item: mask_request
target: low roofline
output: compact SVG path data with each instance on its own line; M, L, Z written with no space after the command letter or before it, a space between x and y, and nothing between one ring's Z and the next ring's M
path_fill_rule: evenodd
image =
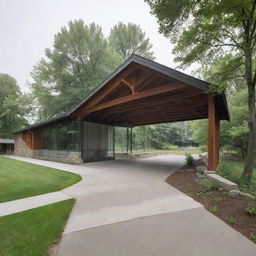
M67 119L68 117L66 112L62 114L61 114L47 120L33 124L24 128L14 132L13 134L16 134L29 130L42 127L43 126L50 124L50 123L54 123L58 121Z

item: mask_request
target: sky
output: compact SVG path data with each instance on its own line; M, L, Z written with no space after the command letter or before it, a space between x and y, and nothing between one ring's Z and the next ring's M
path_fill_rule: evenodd
M177 66L173 61L174 57L171 53L172 46L168 39L158 32L158 26L156 18L150 14L150 7L142 0L47 0L0 0L0 29L2 38L0 42L0 73L6 73L14 77L23 91L28 91L27 81L31 81L30 73L35 65L44 55L44 49L52 47L55 34L59 32L62 26L66 26L70 20L81 19L87 24L94 22L101 26L105 35L109 34L110 29L120 21L126 23L131 22L140 25L153 45L152 49L155 55L156 61L173 68ZM186 70L187 74L194 68Z

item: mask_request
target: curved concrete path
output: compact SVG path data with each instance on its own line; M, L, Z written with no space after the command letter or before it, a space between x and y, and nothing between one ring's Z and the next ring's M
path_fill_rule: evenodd
M80 182L62 191L62 192L77 199L77 201L66 226L57 254L59 256L106 256L170 256L185 256L190 255L203 256L224 256L228 255L239 256L256 256L256 245L204 209L200 204L164 182L167 176L172 172L180 168L184 163L184 156L168 156L161 156L138 160L125 160L91 163L78 166L33 159L23 159L27 161L52 167L81 174L84 179Z

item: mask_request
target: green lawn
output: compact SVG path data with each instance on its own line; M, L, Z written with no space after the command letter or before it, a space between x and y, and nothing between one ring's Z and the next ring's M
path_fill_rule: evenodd
M51 168L29 163L0 156L0 202L3 202L23 198L37 195L52 192L57 191L76 183L82 179L80 175Z
M45 206L30 210L6 216L0 218L0 256L44 256L48 255L48 251L52 244L54 244L60 236L74 204L75 199L70 199L68 200Z
M256 168L254 169L251 186L247 186L241 182L240 177L242 173L244 167L244 163L241 161L236 160L228 158L229 157L222 157L221 160L218 173L222 176L238 184L239 185L239 189L244 192L249 193L255 196L256 198Z

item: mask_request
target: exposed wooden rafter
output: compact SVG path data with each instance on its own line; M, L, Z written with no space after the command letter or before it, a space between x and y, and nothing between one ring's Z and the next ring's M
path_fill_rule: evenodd
M175 91L175 90L184 88L184 85L182 84L166 84L164 85L158 86L155 88L142 91L137 93L133 95L125 96L112 100L108 102L93 106L92 108L88 108L86 112L82 115L81 114L80 119L84 119L88 114L93 112L108 108L121 104L135 100L141 99L155 95L157 95L168 92Z

